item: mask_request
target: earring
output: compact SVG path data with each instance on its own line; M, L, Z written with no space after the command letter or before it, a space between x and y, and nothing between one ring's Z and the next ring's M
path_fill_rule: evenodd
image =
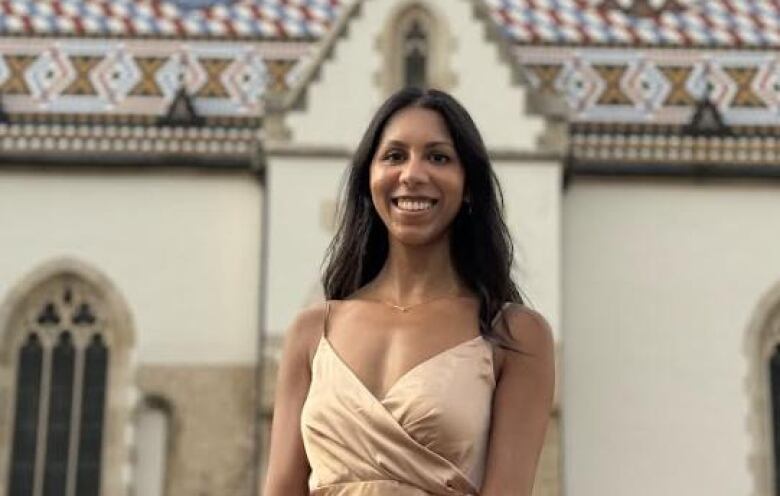
M472 205L470 200L467 199L463 201L463 205L466 207L466 211L469 216L472 215Z

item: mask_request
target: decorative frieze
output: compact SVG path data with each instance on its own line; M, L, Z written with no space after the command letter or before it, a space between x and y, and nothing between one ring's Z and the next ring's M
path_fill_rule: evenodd
M296 42L215 43L205 42L69 39L34 39L22 41L14 38L0 38L0 92L7 113L85 114L117 114L162 115L178 91L183 88L193 97L198 114L205 116L259 116L263 114L263 95L267 93L283 93L293 84L310 48L310 43Z
M714 103L728 125L776 125L780 119L780 57L777 52L663 49L603 49L589 48L576 50L559 47L536 47L518 46L515 53L532 86L544 94L557 96L565 100L572 122L623 122L669 124L680 124L690 120L697 102L706 96Z

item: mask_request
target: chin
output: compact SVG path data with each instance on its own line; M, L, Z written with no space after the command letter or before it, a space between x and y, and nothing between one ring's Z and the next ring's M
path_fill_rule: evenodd
M431 232L427 230L405 229L397 229L390 233L391 237L400 244L417 247L435 244L446 238L446 233L440 232Z

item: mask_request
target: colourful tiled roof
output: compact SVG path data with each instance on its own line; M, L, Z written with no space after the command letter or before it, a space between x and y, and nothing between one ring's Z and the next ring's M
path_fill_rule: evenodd
M669 0L665 1L635 0L484 0L489 7L493 18L513 41L520 44L589 45L622 45L743 48L748 47L780 47L780 0Z
M312 39L317 38L325 33L337 14L342 0L75 0L0 0L0 34L27 36L75 36L80 37L103 36L134 37L194 38Z
M482 0L487 4L493 18L513 41L520 44L690 46L743 48L780 46L780 0ZM0 0L0 33L7 35L36 36L90 36L206 38L317 39L327 31L346 0Z
M120 121L155 118L163 115L179 90L185 89L202 117L245 119L252 125L264 114L265 95L283 95L296 85L313 60L311 49L354 0L0 0L0 108L14 119L113 117ZM689 121L697 101L707 96L718 108L729 125L777 126L780 116L780 0L472 0L482 3L512 43L511 52L525 72L532 88L563 99L571 121L675 125Z

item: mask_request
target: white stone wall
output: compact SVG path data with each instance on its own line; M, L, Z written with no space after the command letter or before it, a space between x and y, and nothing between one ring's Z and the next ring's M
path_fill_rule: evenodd
M301 309L322 298L320 279L321 265L328 245L333 236L335 208L343 173L347 168L348 159L299 157L275 157L270 161L267 172L269 197L269 267L265 325L268 333L278 335L284 332Z
M515 278L527 299L527 305L540 311L548 320L558 341L560 335L560 255L561 183L561 165L551 162L521 162L495 161L494 166L503 190L505 205L505 220L511 231L515 250Z
M0 300L14 285L41 264L60 257L74 257L106 275L128 303L136 334L136 356L139 363L254 363L256 359L259 296L262 189L256 177L246 173L144 173L44 171L31 172L6 170L0 172Z
M705 184L680 181L576 181L564 195L563 278L563 431L565 490L566 496L597 496L699 494L726 496L754 494L749 464L750 442L749 405L748 359L746 332L761 297L780 280L780 229L780 188L773 183L757 184L716 182Z

